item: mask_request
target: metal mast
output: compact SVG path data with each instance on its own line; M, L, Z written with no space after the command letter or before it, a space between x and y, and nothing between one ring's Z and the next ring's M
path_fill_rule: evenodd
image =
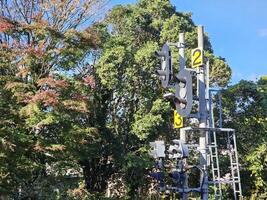
M185 52L185 38L184 33L180 33L179 36L179 47L180 45L179 52L179 65L180 69L178 70L182 70L186 68L185 63L186 63ZM180 140L184 142L185 143L187 142L186 137L186 133L181 128L180 130ZM188 187L188 178L186 173L185 176L185 181L184 188L187 189ZM183 193L182 196L182 200L186 200L188 199L188 195L187 193Z
M166 144L162 139L151 143L152 150L151 154L157 161L157 170L150 175L160 184L158 190L173 195L179 193L182 200L188 200L188 193L197 193L201 194L201 200L208 200L208 189L209 184L214 184L215 199L222 199L222 188L221 184L225 183L232 185L235 200L242 196L238 159L237 152L235 130L227 128L222 128L221 93L219 98L220 116L220 127L216 129L214 121L212 99L212 93L213 89L209 89L209 61L204 59L204 30L203 26L197 26L198 36L198 48L192 49L192 69L186 68L185 47L185 40L184 33L179 33L179 43L165 43L160 51L154 52L161 62L161 69L157 71L163 87L174 89L176 93L170 92L164 95L164 98L174 102L176 108L174 114L174 128L180 128L180 140L176 139L172 140L171 144ZM222 178L219 165L219 155L223 153L227 152L230 159L231 178ZM201 175L198 187L192 188L188 186L188 170L198 169ZM179 49L179 72L175 75L173 71L172 52L170 46L174 46ZM227 132L227 147L218 152L218 148L216 134L218 131L222 136ZM199 122L197 127L183 127L183 117L194 118ZM199 152L199 164L188 165L189 152ZM196 77L197 83L197 96L193 98L193 89L192 77ZM198 105L198 109L197 113L191 113L192 110L193 100L197 100ZM209 180L208 172L212 172L212 180ZM163 160L170 161L170 165L165 165ZM168 170L168 176L164 176L164 170ZM192 138L197 134L197 140Z
M205 81L204 66L202 66L197 68L197 75L198 87L199 105L198 110L199 108L199 128L206 128L207 122L207 111L205 93L206 95L206 86ZM203 130L201 130L199 140L200 160L200 165L203 170L203 177L201 177L202 185L202 199L204 200L208 200L208 183L207 162L207 137L206 139L207 132ZM203 53L204 47L204 27L202 26L198 26L198 47Z

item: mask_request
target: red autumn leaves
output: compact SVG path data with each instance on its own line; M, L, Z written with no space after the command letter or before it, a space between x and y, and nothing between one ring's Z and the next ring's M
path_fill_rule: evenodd
M59 99L61 94L61 90L66 89L70 86L68 82L64 80L58 80L50 76L51 77L40 79L37 83L40 88L36 93L31 99L30 102L37 102L41 103L45 106L55 106L59 104L60 103ZM85 101L89 98L81 94L76 93L72 91L72 94L70 98L75 101ZM86 76L83 80L82 84L84 84L90 86L90 88L94 88L95 86L95 82L93 77L91 76Z
M93 90L95 87L95 79L91 76L87 76L83 78L84 84L90 86Z
M13 24L6 19L5 19L2 17L0 17L0 32L5 32L13 28L15 26Z
M37 83L40 88L36 94L31 98L31 102L40 102L44 104L44 106L54 106L58 104L59 103L58 99L60 95L59 89L63 89L68 87L68 83L64 80L57 80L51 77L47 77L49 78L43 78L39 80L38 81Z

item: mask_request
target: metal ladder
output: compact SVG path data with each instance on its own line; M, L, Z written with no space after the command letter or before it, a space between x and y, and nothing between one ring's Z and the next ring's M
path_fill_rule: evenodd
M222 198L222 185L220 181L221 181L220 170L219 164L218 151L217 144L216 131L209 131L208 140L210 141L208 141L210 145L209 146L210 157L212 173L212 178L214 185L214 196L216 200L221 200ZM211 128L215 128L214 119L213 109L212 102L212 96L211 91L213 90L210 90L209 93L209 125ZM220 119L220 127L221 125L221 117ZM221 105L221 100L220 103Z
M211 142L209 146L210 155L211 163L212 174L212 178L214 185L214 196L216 200L221 200L222 198L222 186L220 181L221 181L220 171L219 162L217 145L216 136L216 132L214 131L210 131L210 142Z
M235 200L242 199L242 193L240 177L238 157L236 142L236 137L234 129L230 129L232 130L227 131L227 148L230 160L231 176L231 177L230 181L225 181L221 180L219 164L218 152L217 145L216 131L210 131L209 134L209 141L210 147L209 145L211 163L213 180L214 186L214 191L215 199L217 200L221 200L222 198L222 183L231 183L232 185ZM220 114L219 125L221 129L222 127L222 112L221 97L220 90L210 90L209 93L209 124L211 128L215 128L213 109L212 98L212 92L220 93L219 94L219 100Z
M231 177L232 185L234 193L234 198L235 200L242 199L242 193L240 177L239 165L238 158L236 143L236 137L235 132L234 130L230 132L227 132L228 142L228 150L230 159L231 169Z

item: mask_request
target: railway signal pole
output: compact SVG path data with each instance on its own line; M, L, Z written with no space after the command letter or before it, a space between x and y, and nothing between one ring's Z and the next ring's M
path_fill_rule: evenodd
M199 128L206 128L207 126L207 118L208 114L207 112L206 93L205 74L204 65L200 65L197 69L197 80L198 90L199 104L198 108L199 116ZM202 129L200 135L199 140L200 160L200 165L203 171L203 177L201 177L203 182L202 185L202 198L203 200L207 200L208 198L208 183L207 162L207 131L203 130ZM201 52L202 55L204 51L204 30L203 26L198 26L198 47Z
M212 105L212 98L210 94L209 83L209 62L204 59L204 30L203 26L197 26L198 38L198 47L192 50L191 59L192 70L186 67L185 48L185 42L184 33L179 33L179 42L175 43L165 43L160 51L156 52L156 56L161 60L161 69L157 71L163 88L170 88L176 92L164 94L164 97L174 102L175 106L174 119L174 128L180 128L180 138L172 140L172 144L167 144L161 140L151 143L152 150L151 154L157 161L157 170L151 176L159 182L159 192L168 192L172 194L179 193L182 200L188 200L188 193L196 192L201 194L201 200L208 200L209 191L209 184L214 184L214 196L216 200L222 199L222 192L221 183L231 184L233 189L233 195L235 200L242 196L239 167L236 144L235 133L234 129L222 128L220 119L220 128L215 128ZM226 180L221 179L219 165L219 160L216 136L216 132L227 133L227 145L224 150L228 152L230 160L231 178ZM194 188L188 187L188 176L191 176L187 171L192 169L198 169L200 173L200 177L199 186ZM179 72L174 75L171 50L170 46L174 46L179 49ZM188 158L191 150L199 152L199 164L194 163L192 166L187 165ZM183 117L190 118L194 118L198 120L198 126L192 127L183 127ZM188 134L198 134L198 139L197 143L190 141ZM196 95L193 99L193 88L192 77L196 77ZM198 106L197 113L191 113L193 103ZM212 173L212 182L208 175L208 166ZM168 176L164 176L164 171L168 171ZM165 165L165 161L169 161L170 165ZM166 181L168 178L171 182ZM209 101L209 107L207 106Z

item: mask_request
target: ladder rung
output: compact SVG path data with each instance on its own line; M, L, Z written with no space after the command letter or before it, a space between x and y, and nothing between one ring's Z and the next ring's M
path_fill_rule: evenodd
M233 173L237 174L238 172L238 167L237 166L233 166Z
M213 148L217 148L219 146L216 144L211 144L210 147Z

